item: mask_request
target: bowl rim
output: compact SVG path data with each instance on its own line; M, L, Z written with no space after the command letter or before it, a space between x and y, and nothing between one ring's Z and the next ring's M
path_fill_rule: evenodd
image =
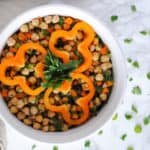
M112 59L114 75L115 84L108 102L100 111L97 116L91 119L84 124L76 128L68 130L69 131L63 132L45 133L41 131L35 130L25 125L11 114L8 110L7 106L3 103L2 97L0 97L1 101L0 102L0 113L3 119L12 127L16 130L21 133L26 137L43 143L55 143L60 144L73 142L77 140L83 139L97 131L101 128L103 128L106 123L109 122L112 116L118 107L124 94L125 94L127 82L126 80L127 74L125 62L121 51L116 41L109 30L105 26L101 21L94 16L85 11L84 11L79 8L70 5L62 4L48 4L46 5L42 5L28 10L21 14L10 22L2 31L0 35L0 48L2 49L4 46L8 37L12 35L22 24L32 20L34 18L49 15L55 14L65 16L69 16L83 20L90 24L94 29L97 34L101 37L104 42L109 48L112 54Z

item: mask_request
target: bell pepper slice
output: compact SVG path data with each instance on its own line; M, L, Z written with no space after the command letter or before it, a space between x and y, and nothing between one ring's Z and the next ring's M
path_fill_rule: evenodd
M71 31L69 31L59 30L52 33L49 42L49 47L53 54L54 54L61 59L64 63L68 63L70 59L69 58L69 53L64 50L62 50L58 48L56 48L56 44L58 39L61 38L68 40L72 40L76 38L78 31L81 30L84 32L85 36L85 37L81 43L79 43L78 48L77 48L79 52L80 52L84 59L84 61L76 70L76 72L82 72L86 70L91 66L92 62L92 55L89 49L88 48L92 41L93 41L95 34L93 28L91 26L84 22L79 22L73 27Z
M93 98L95 91L94 85L93 85L92 81L88 77L81 73L73 73L71 74L72 80L79 79L81 79L87 83L89 88L89 93L83 97L81 97L76 100L76 104L80 106L82 108L83 114L79 119L71 119L70 112L69 114L69 109L68 105L62 104L64 105L58 106L57 106L50 104L49 97L50 93L51 95L52 89L53 88L48 88L45 93L44 96L44 103L47 109L48 109L55 112L60 112L62 115L65 121L70 125L79 125L86 121L88 119L89 115L89 109L88 105L92 98ZM61 88L59 91L61 92Z

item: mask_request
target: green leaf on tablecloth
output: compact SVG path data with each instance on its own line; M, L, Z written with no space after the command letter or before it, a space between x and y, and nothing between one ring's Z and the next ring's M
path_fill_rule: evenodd
M120 139L124 141L126 139L127 135L125 132L123 135L121 135Z
M132 64L133 67L135 68L139 68L139 64L138 61L134 61Z
M111 21L114 22L118 20L118 16L116 15L112 15L111 17Z
M58 150L58 146L53 146L53 150Z
M38 147L34 144L33 143L31 150L35 150L35 148Z
M128 146L127 150L134 150L132 146Z
M148 72L147 75L146 75L149 80L150 80L150 72Z
M139 34L146 35L149 33L145 30L139 32L141 33Z
M142 132L142 128L141 125L137 124L136 126L135 124L134 131L135 133L140 134Z
M131 108L133 112L138 113L138 111L135 105L133 105L133 103Z
M125 117L127 120L131 120L132 119L132 115L127 113L126 112Z
M116 113L112 118L112 120L117 120L118 118L118 113Z
M143 121L144 125L148 125L150 122L150 115L146 117L143 119Z
M129 44L134 40L131 38L128 38L124 39L124 42Z
M131 5L131 9L133 12L137 12L135 11L137 10L135 5Z
M91 143L90 140L86 140L84 144L84 147L90 147Z
M132 93L136 95L141 95L142 93L142 91L140 87L139 86L135 86L134 88L133 86Z

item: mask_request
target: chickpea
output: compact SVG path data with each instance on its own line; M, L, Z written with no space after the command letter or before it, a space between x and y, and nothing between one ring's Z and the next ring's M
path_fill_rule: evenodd
M41 112L45 111L45 107L44 104L40 104L39 103L38 108Z
M54 98L56 101L60 101L60 99L59 95L55 95Z
M91 45L90 47L90 51L93 52L95 49L95 45Z
M32 115L36 115L38 112L38 108L35 106L31 106L30 111L30 112Z
M102 74L101 73L97 73L99 74L96 74L95 79L97 81L103 81L104 78Z
M7 44L10 48L11 47L15 45L16 44L16 40L12 37L10 37L9 39L8 37Z
M72 49L71 45L65 45L64 48L64 50L69 51L73 50Z
M100 94L100 97L102 101L106 101L107 97L108 96L104 93Z
M31 125L32 124L32 120L28 118L26 118L22 121L27 125Z
M103 71L105 71L111 68L112 68L112 64L110 63L104 63L100 65L102 66L101 67Z
M109 62L109 56L105 55L101 56L101 62Z
M39 123L35 122L33 124L33 128L38 130L39 128L40 130L41 126Z
M6 57L10 57L14 56L13 52L7 52L6 55Z
M102 72L101 65L100 67L99 65L94 68L94 73L101 73Z
M21 74L26 76L29 75L30 71L29 73L29 69L25 68L21 71Z
M45 22L48 24L52 22L52 16L48 16L44 17Z
M40 38L38 34L36 33L32 33L31 38L31 40L36 41L38 41Z
M43 119L42 115L38 115L35 117L35 121L39 122L40 124L43 120Z
M29 30L29 29L27 24L23 24L20 28L20 31L23 32L28 32Z
M46 22L41 22L40 27L42 29L48 29L48 24L44 23Z
M28 79L28 80L31 84L35 84L37 81L35 77L34 76L30 76Z
M58 15L56 15L52 17L52 23L54 23L54 24L59 22L59 18L60 19Z
M48 111L48 117L52 118L55 117L56 113L51 111Z
M16 94L15 90L11 89L13 90L9 90L8 93L8 97L12 97L11 98L15 96Z
M45 133L46 132L49 130L49 127L47 126L43 126L42 129Z
M78 32L77 34L77 38L78 40L82 40L83 39L83 35L82 32Z
M32 25L36 27L38 27L40 22L38 18L32 20Z
M46 40L42 40L41 43L43 46L47 47L48 45L48 41Z
M88 91L89 89L88 85L89 84L86 83L82 84L82 88L84 91Z
M25 118L25 114L23 112L19 112L17 115L17 117L19 120L23 120Z
M98 52L93 52L92 55L92 60L94 61L98 61L100 56L100 53Z
M19 109L24 107L24 103L23 100L18 100L17 104L17 108L19 108Z
M49 119L48 118L44 118L42 122L44 126L45 125L48 125L49 121Z
M10 106L10 112L14 114L15 114L19 111L18 110L16 106L12 106L11 108Z
M34 29L34 25L33 27L32 23L29 23L29 29L32 30Z
M50 126L49 127L49 131L55 131L57 129L52 125Z
M34 64L37 62L37 57L35 55L30 58L30 62Z
M62 131L67 131L68 129L68 125L67 124L63 124Z
M101 102L100 98L96 97L94 101L94 103L97 105L95 106L99 106L101 103Z
M34 96L29 96L28 101L30 103L35 103L36 97Z
M13 97L10 101L12 105L15 105L16 107L18 100L16 97Z
M62 28L61 25L57 24L56 23L54 27L56 31L57 30L60 30Z
M29 114L30 116L30 111L28 107L24 107L22 110L23 113L24 111L24 114L28 116Z

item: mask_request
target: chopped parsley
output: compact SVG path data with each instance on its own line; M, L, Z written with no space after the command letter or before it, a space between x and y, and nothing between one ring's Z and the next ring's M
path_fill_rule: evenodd
M137 124L136 126L135 124L134 131L134 132L138 134L142 132L142 128L141 125Z
M143 119L143 121L144 125L148 125L150 122L150 115L146 117Z
M131 76L129 79L130 82L134 80L133 79Z
M130 146L126 149L129 150L134 150L133 147Z
M34 150L37 146L34 144L33 144L31 149Z
M141 95L142 93L141 88L139 86L135 86L134 88L133 86L132 93L135 95Z
M149 80L150 80L150 72L148 72L147 75L146 75Z
M147 35L147 31L143 30L144 31L140 31L140 34L145 35Z
M130 43L134 40L131 38L127 38L123 40L125 41L124 42L129 44Z
M132 64L133 67L138 68L139 68L139 64L138 61L134 61Z
M125 117L127 120L131 120L132 119L132 115L127 113L126 112Z
M121 135L120 139L122 139L124 141L127 136L127 134L123 133L125 134Z
M128 63L131 63L132 61L132 59L131 58L127 58Z
M112 120L117 120L118 116L117 112L112 118Z
M135 5L131 5L131 9L133 12L137 12L135 11L137 10Z
M86 140L84 144L85 147L90 147L91 143L90 140Z
M114 22L118 20L118 16L117 15L113 15L112 17L111 15L111 21Z
M101 130L97 133L100 135L103 134L103 130Z
M133 103L131 108L133 112L138 113L138 111L135 105L133 105Z
M58 150L58 146L53 146L53 150Z

